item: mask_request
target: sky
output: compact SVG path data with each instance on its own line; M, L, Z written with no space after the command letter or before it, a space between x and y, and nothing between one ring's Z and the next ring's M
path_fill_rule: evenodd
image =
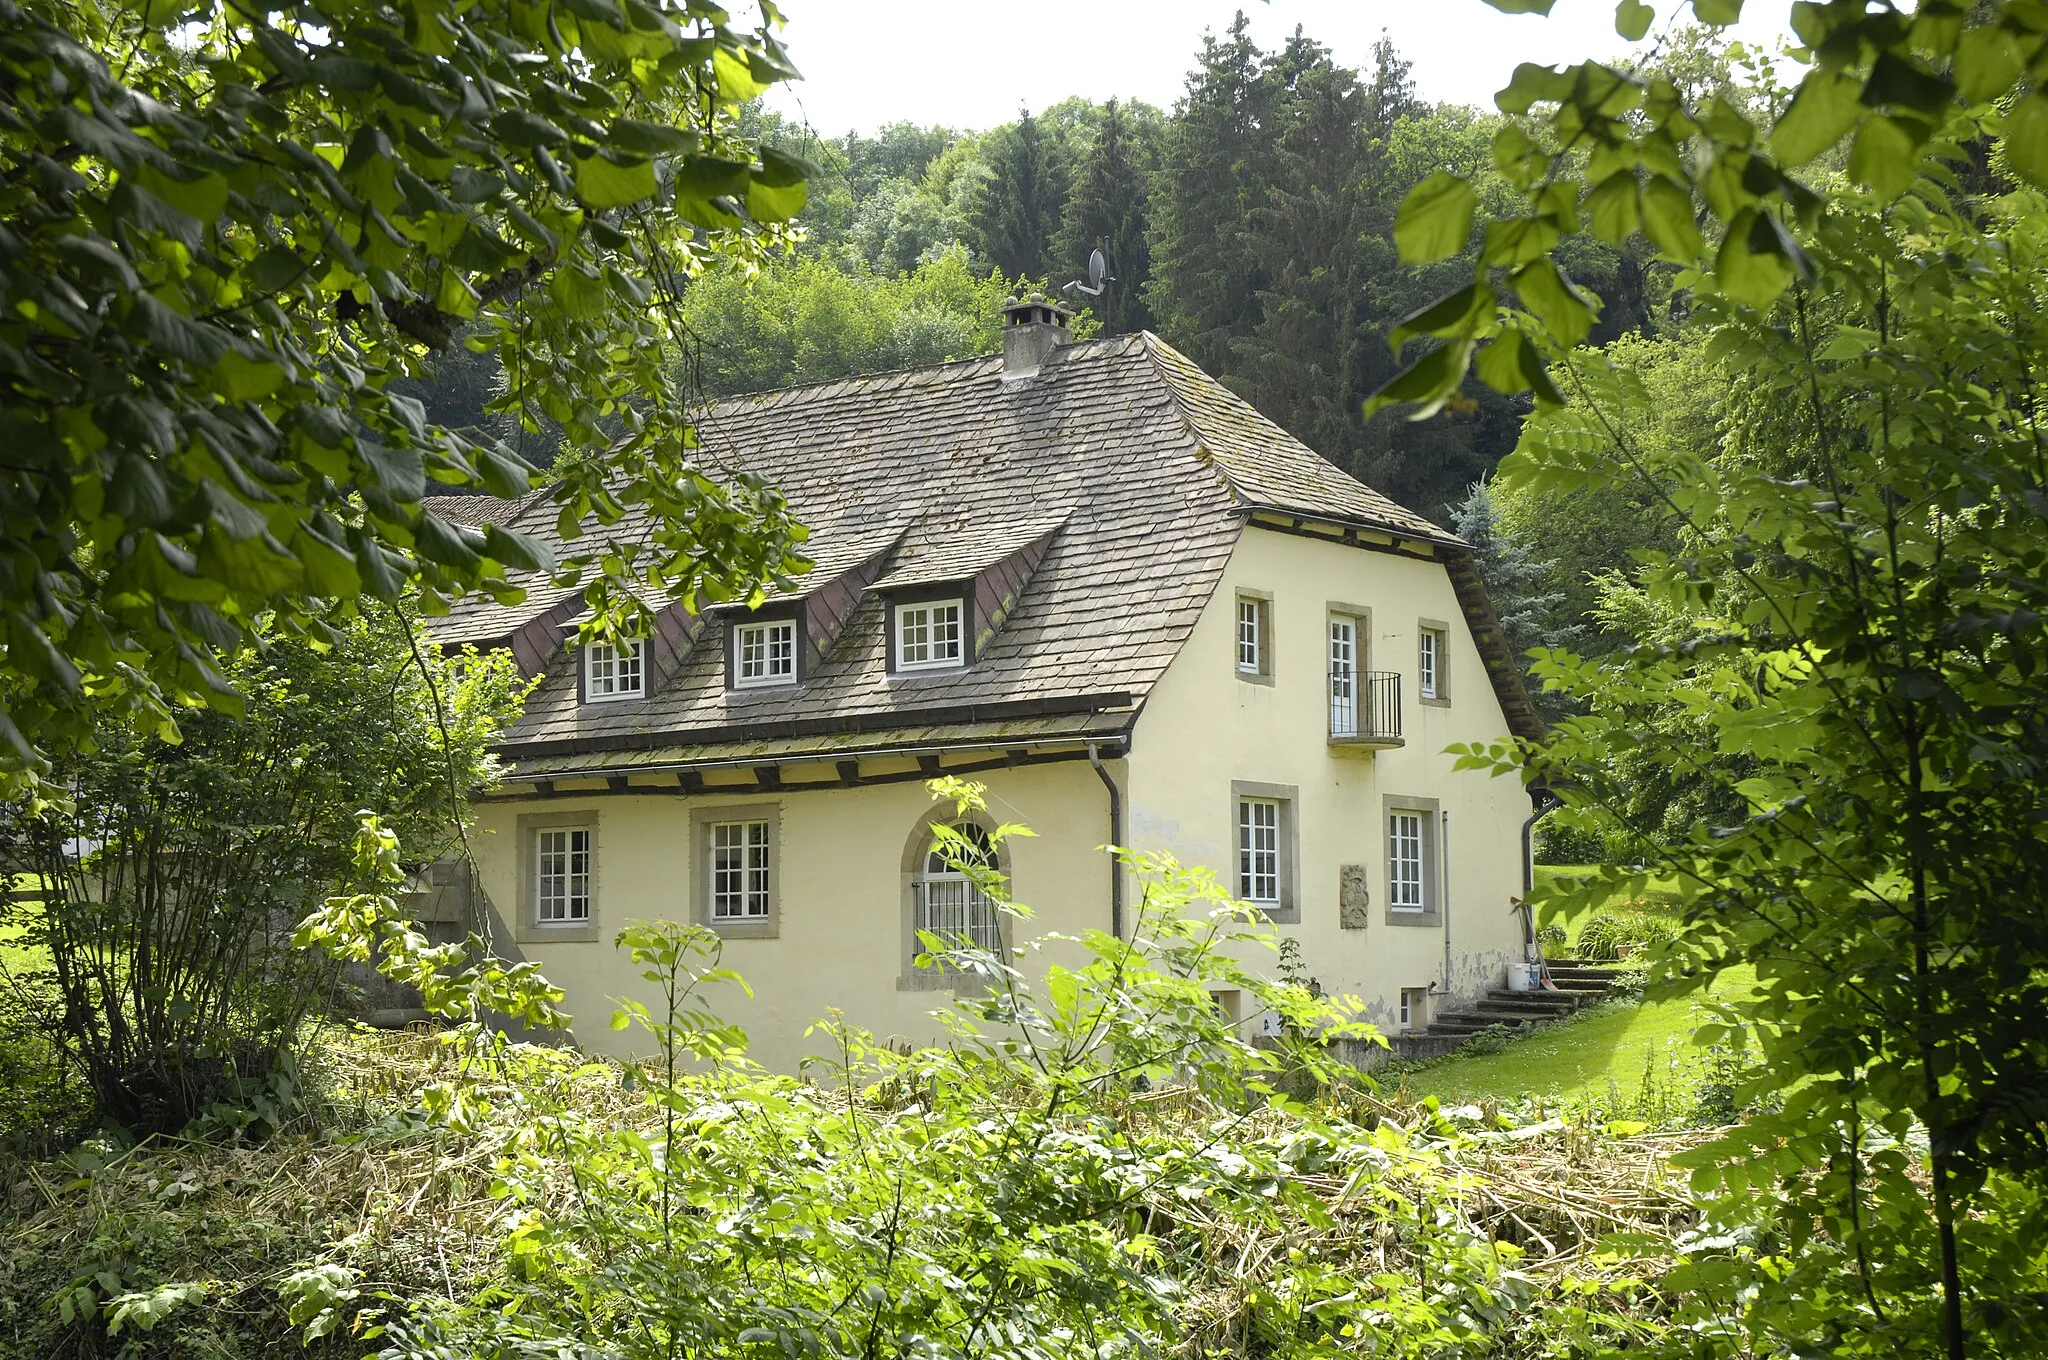
M977 129L1012 120L1021 106L1041 109L1069 96L1137 98L1167 109L1180 96L1205 29L1221 33L1243 7L1260 48L1272 50L1299 24L1349 66L1370 67L1372 45L1384 30L1407 60L1424 99L1486 106L1522 60L1559 65L1592 54L1616 57L1627 47L1613 30L1614 0L1558 0L1550 17L1502 14L1479 0L986 0L779 0L788 21L783 37L805 80L771 97L770 104L828 136L903 121ZM1753 0L1749 8L1771 17L1746 19L1733 36L1775 51L1790 7L1780 0ZM1679 0L1656 0L1659 18L1652 40L1672 13L1690 8Z

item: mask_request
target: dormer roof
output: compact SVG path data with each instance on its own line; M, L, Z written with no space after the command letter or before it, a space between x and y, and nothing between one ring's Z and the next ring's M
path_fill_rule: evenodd
M795 688L728 690L716 611L666 683L641 702L578 705L572 666L554 665L503 745L514 772L633 769L687 749L698 760L800 737L887 746L890 733L997 736L1021 723L1096 737L1126 729L1193 629L1251 515L1275 510L1343 525L1429 554L1466 552L1456 537L1344 474L1256 412L1155 336L1146 333L1058 346L1029 381L1004 381L1000 356L719 400L702 411L697 428L707 461L760 474L775 483L812 534L804 549L817 565L770 595L778 601L805 597L872 563L835 634ZM885 616L889 598L955 581L996 620L964 670L891 676L886 669ZM463 601L432 629L441 639L472 640L506 625L505 606ZM500 520L552 541L553 506L536 498ZM523 609L530 615L559 606L558 590L542 581ZM434 508L457 518L479 498L443 498ZM1512 658L1495 675L1520 691ZM634 533L632 516L612 531Z

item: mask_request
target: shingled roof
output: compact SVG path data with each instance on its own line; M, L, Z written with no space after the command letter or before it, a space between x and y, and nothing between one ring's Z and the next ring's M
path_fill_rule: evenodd
M720 628L706 627L668 680L643 700L579 704L576 667L554 663L503 746L517 776L732 762L838 736L852 749L913 749L942 733L949 743L997 742L1027 729L1035 740L1113 736L1127 728L1197 622L1252 511L1279 510L1430 545L1448 557L1465 551L1457 538L1346 475L1264 418L1155 336L1142 334L1062 345L1034 378L1005 382L999 356L719 400L699 415L699 437L719 463L765 474L812 529L813 568L800 590L886 548L881 587L961 579L1050 534L1003 623L966 670L888 675L883 597L869 590L832 646L796 688L728 690ZM442 641L489 643L568 603L561 589L535 579L521 607L468 598L432 628ZM552 538L552 506L535 497L496 515L531 534ZM1527 709L1512 658L1488 659L1498 689ZM481 497L439 499L439 512L474 521Z

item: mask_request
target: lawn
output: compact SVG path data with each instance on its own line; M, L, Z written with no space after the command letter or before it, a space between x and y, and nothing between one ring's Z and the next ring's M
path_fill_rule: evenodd
M1586 1101L1620 1107L1650 1107L1697 1085L1703 1054L1690 1043L1691 1032L1704 1019L1698 998L1650 1003L1612 1002L1511 1044L1502 1052L1454 1056L1405 1075L1408 1090L1415 1095L1434 1095L1447 1104L1541 1098L1567 1104ZM1712 996L1742 995L1754 987L1754 972L1745 966L1727 969L1713 984Z
M1743 996L1755 987L1754 971L1747 967L1726 969L1705 995L1652 1003L1612 1002L1510 1044L1504 1051L1455 1055L1408 1072L1402 1077L1412 1095L1434 1095L1446 1103L1542 1099L1566 1104L1591 1103L1619 1112L1661 1114L1690 1103L1690 1092L1698 1085L1706 1054L1691 1043L1691 1032L1705 1019L1701 1003L1711 997ZM1591 871L1573 866L1538 866L1539 879L1565 877ZM1573 943L1592 913L1582 913L1563 925Z

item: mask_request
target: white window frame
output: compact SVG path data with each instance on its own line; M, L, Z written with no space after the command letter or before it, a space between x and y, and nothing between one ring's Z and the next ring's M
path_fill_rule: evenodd
M1429 988L1401 988L1399 992L1399 1027L1403 1032L1428 1028Z
M903 671L958 669L965 666L967 652L965 599L953 597L900 603L892 607L891 622L896 670ZM919 631L913 647L911 632L914 625ZM941 618L948 612L951 619Z
M920 932L955 936L968 945L1000 954L1004 949L1001 918L997 903L980 889L970 876L949 862L933 838L914 878L910 945L913 969L917 958L927 952ZM985 830L970 821L948 824L984 849L984 866L993 871L1000 867ZM958 927L937 919L942 915L959 920Z
M541 928L581 927L590 924L594 870L594 834L588 826L541 827L534 832L534 924Z
M1240 796L1238 800L1238 865L1237 882L1239 898L1270 912L1280 909L1284 884L1283 834L1284 826L1282 800L1276 798Z
M742 621L734 623L733 654L733 679L736 688L756 688L793 684L796 680L796 619L786 618ZM749 646L756 648L759 669L749 674Z
M1361 728L1363 700L1362 673L1359 656L1360 624L1356 617L1333 612L1328 619L1329 705L1329 733L1334 736L1356 736Z
M1429 912L1428 891L1428 812L1410 808L1391 808L1387 813L1388 855L1387 859L1388 911L1418 914Z
M1240 674L1254 676L1265 674L1266 649L1269 645L1266 603L1256 596L1238 595L1236 602L1236 668Z
M588 702L606 702L644 697L646 673L646 639L632 639L623 652L600 640L584 644L584 699Z
M1422 620L1419 625L1417 663L1417 696L1420 702L1435 705L1449 704L1450 699L1448 674L1450 633L1447 624L1434 620Z
M736 818L707 823L706 888L709 916L713 925L766 923L772 918L774 825L768 818Z

